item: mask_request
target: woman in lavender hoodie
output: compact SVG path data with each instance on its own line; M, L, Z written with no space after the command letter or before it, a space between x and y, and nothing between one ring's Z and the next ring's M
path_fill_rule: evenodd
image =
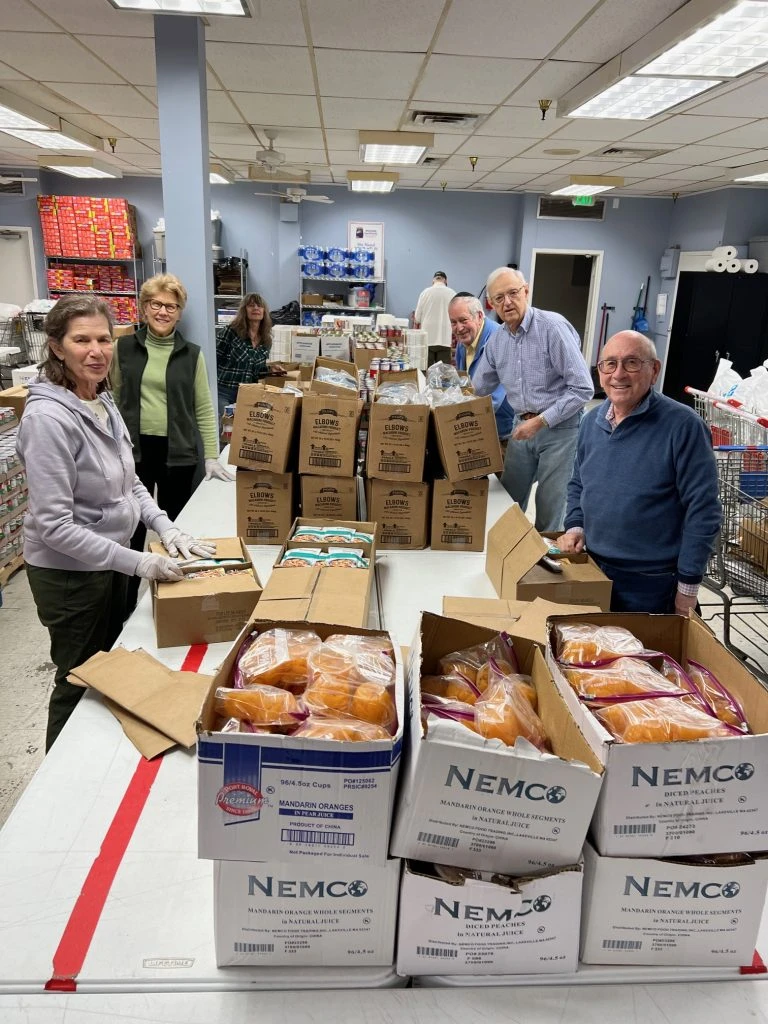
M183 577L172 557L213 554L213 548L180 531L157 505L136 476L129 433L115 405L107 381L113 354L112 317L109 305L97 296L73 295L60 299L45 319L48 347L37 383L33 383L18 431L17 450L26 470L30 498L24 524L24 554L30 586L40 620L49 629L52 660L57 668L49 708L45 750L50 749L84 691L65 681L70 670L100 650L109 650L121 631L126 611L126 587L129 575L172 582ZM128 544L139 520L158 533L171 558L131 550Z

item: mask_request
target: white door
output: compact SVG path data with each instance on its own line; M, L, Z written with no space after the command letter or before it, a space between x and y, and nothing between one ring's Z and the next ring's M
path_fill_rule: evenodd
M31 236L31 229L27 227L0 227L0 303L12 303L22 307L37 297L37 287Z

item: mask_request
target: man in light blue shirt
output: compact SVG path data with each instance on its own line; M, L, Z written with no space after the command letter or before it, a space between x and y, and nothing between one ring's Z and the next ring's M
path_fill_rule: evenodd
M486 343L473 376L473 384L477 394L490 395L502 384L515 415L515 421L507 451L501 481L512 498L525 510L534 481L538 483L535 526L541 532L561 531L565 512L566 490L573 466L579 424L584 406L594 394L591 376L581 353L579 336L571 324L558 313L536 309L528 304L528 284L521 272L504 267L493 271L488 277L487 294L503 325Z

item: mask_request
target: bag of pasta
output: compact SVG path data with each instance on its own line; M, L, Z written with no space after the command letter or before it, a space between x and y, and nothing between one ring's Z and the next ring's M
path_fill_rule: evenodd
M295 695L287 690L276 687L257 685L243 688L230 688L220 687L216 689L214 707L216 714L228 719L233 718L253 724L283 731L300 723L306 716Z
M577 666L591 666L623 656L640 654L644 652L644 645L629 631L621 627L611 625L597 626L586 623L563 624L555 625L556 649L558 660L562 663Z
M374 740L390 739L390 734L384 727L366 721L332 717L327 715L313 714L308 717L299 727L293 735L305 739L319 739L340 742L362 742Z
M502 672L494 658L489 663L489 679L487 688L475 705L475 732L487 739L498 739L512 747L518 738L522 737L541 750L550 749L545 727L531 705L530 683L515 675Z
M260 684L281 688L296 694L302 693L308 681L308 657L321 646L320 638L310 630L294 630L282 628L273 628L259 634L256 630L245 639L237 656L233 681L236 688Z
M390 654L384 649L377 649L371 638L350 635L343 638L343 642L335 638L333 644L323 643L308 659L309 683L304 694L305 704L311 713L332 713L338 716L345 716L381 726L392 736L397 731L397 716L394 691L395 665Z
M439 661L440 674L448 676L456 675L466 678L481 694L487 688L489 677L489 660L494 659L498 670L505 674L514 674L520 670L510 635L503 632L491 640L444 656Z
M615 703L594 710L595 716L617 740L626 743L666 743L742 735L739 730L720 721L699 708L688 703L679 696L657 696L622 701L619 697Z

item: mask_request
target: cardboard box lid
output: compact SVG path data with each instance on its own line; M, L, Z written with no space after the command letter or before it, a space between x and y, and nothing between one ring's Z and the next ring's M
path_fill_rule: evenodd
M550 616L580 613L600 613L600 606L561 604L537 598L533 601L524 601L455 597L445 596L443 600L443 614L464 621L509 633L512 637L532 641L542 646L547 643L547 620Z
M315 358L310 389L311 393L337 395L344 397L357 397L357 389L346 388L326 382L315 380L317 369L324 368L337 371L344 371L357 381L357 368L354 362L345 361L329 357L319 356Z
M518 582L549 550L549 545L540 535L525 515L519 505L515 504L506 511L489 530L487 541L486 571L497 592L501 595L506 584Z
M378 370L376 380L376 391L384 384L403 383L415 384L418 389L419 381L419 371L413 368L398 371L386 370ZM376 397L376 392L374 393L374 401ZM422 407L428 410L428 406Z

